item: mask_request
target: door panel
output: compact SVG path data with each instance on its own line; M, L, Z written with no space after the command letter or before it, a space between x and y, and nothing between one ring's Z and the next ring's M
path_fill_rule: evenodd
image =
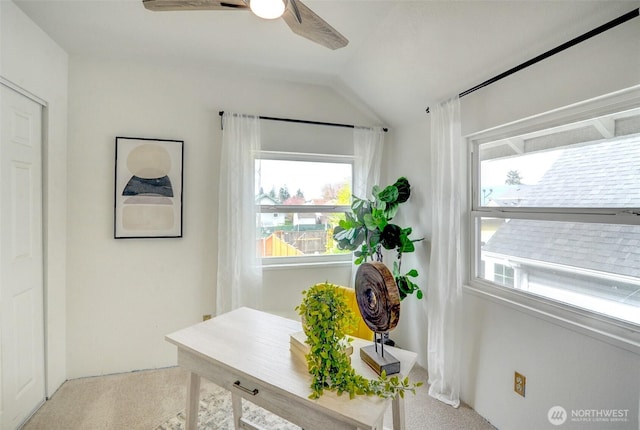
M14 429L20 426L45 399L44 369L43 267L42 220L41 105L0 84L0 197L0 291L0 429Z

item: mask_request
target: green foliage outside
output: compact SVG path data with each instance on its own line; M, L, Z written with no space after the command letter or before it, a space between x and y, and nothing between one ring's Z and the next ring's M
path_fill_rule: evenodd
M507 177L505 181L505 184L510 185L518 185L522 184L522 178L517 170L511 170L507 173Z
M284 202L291 197L290 193L286 184L284 186L280 188L278 196L278 198L280 202Z
M338 243L333 240L335 226L338 226L340 222L345 220L345 214L334 213L328 217L328 223L329 227L327 231L326 254L344 254L352 252L347 249L342 249L338 247ZM351 198L352 192L350 183L344 183L337 191L335 196L337 205L342 205L346 206L351 204Z

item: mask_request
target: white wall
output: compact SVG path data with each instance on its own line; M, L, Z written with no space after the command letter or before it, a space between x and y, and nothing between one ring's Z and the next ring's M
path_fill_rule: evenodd
M0 76L6 81L45 101L47 106L44 110L44 140L43 157L44 199L45 293L47 390L48 397L66 380L66 357L65 353L66 335L65 301L66 287L66 211L67 89L68 55L10 1L0 1Z
M216 242L218 177L221 136L219 110L265 115L357 124L376 124L371 117L360 112L333 91L321 86L271 82L216 70L167 67L156 64L129 63L73 57L70 62L69 119L69 217L67 318L68 322L67 356L69 378L173 365L176 361L176 348L162 340L166 334L200 321L203 314L214 314L217 250L224 251L224 245ZM154 137L184 140L184 237L180 239L113 239L114 140L116 136ZM291 315L301 298L300 292L312 283L348 279L345 269L305 269L299 270L272 269L265 273L265 309Z
M383 171L382 185L389 185L402 176L407 178L411 186L411 197L399 210L394 222L404 228L413 227L411 239L425 239L415 244L416 252L403 255L402 266L404 272L413 269L418 270L419 276L415 281L425 295L427 291L430 255L431 219L430 193L428 176L430 157L428 117L424 116L426 122L403 127L393 131L393 139L395 143L385 145L384 159L386 162ZM401 312L399 324L390 336L398 345L418 353L418 364L426 368L427 343L426 326L426 300L418 300L414 294L401 301ZM385 256L385 263L393 261L394 255Z
M301 292L318 283L327 282L340 285L350 285L351 265L338 264L329 267L321 268L310 266L295 268L286 268L272 267L263 269L264 295L264 310L294 319L299 318L294 308L301 302Z
M591 337L477 295L464 292L464 338L462 342L463 377L462 398L500 429L535 429L554 428L547 419L548 409L556 405L563 406L570 414L572 409L629 409L629 422L605 425L566 422L561 428L574 429L604 428L609 429L637 429L640 398L640 356ZM463 134L468 134L635 85L640 84L640 27L636 19L507 78L462 99ZM412 182L414 193L409 204L417 210L407 218L429 236L429 193L428 189L429 143L429 119L425 116L425 123L403 128L396 133L396 145L388 157L388 180L403 174ZM420 362L424 363L426 329L422 306L405 300L402 304L401 325L393 336L406 346L421 353ZM523 398L513 392L513 371L519 371L527 377L527 396ZM428 279L428 250L418 250L415 256L421 263L420 271L423 279ZM490 78L479 71L478 82Z

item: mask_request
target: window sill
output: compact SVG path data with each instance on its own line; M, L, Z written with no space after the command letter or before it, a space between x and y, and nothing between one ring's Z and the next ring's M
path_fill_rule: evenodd
M263 271L280 270L301 269L314 268L318 269L331 268L342 268L349 267L352 265L351 261L318 261L316 262L307 260L299 263L293 262L284 262L280 263L272 262L265 264L261 266Z
M473 282L472 285L463 285L463 292L499 304L507 306L518 311L604 342L636 354L640 356L640 332L636 325L604 316L593 312L572 307L510 289L498 287L480 282Z

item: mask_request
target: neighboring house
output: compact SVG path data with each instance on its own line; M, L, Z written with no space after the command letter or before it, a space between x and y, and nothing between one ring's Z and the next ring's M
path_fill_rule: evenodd
M293 213L293 221L294 225L313 225L320 224L320 219L319 214L315 213Z
M327 214L312 212L264 212L259 214L261 225L262 236L258 241L259 256L267 257L322 254L327 250L327 223L329 222ZM262 194L256 197L256 203L260 205L268 205L301 206L307 204L318 204L317 201L306 201L301 197L290 197L282 203L266 194Z
M259 213L261 225L264 227L272 227L285 225L286 219L286 214L282 213L270 213ZM256 205L278 205L279 202L266 194L262 194L256 197Z
M596 309L600 306L620 306L627 314L625 305L629 305L630 320L638 320L638 316L632 316L640 305L640 225L625 225L513 219L504 221L487 240L483 248L483 262L484 278L507 286L564 300L570 295L574 302L583 303L587 309ZM640 136L628 137L565 149L537 185L527 187L521 198L520 207L640 207ZM612 177L611 171L616 182L604 188L602 177Z

